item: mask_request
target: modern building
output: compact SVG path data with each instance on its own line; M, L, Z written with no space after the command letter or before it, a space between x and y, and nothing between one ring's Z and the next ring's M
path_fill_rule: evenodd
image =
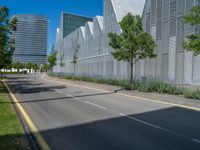
M72 14L64 12L61 12L60 23L59 28L57 28L56 35L56 50L60 51L60 49L62 49L64 44L63 41L63 39L75 30L81 26L84 26L86 22L94 20L92 19L94 18L84 16L76 15L77 14Z
M81 26L85 25L86 22L91 21L92 21L92 18L78 15L66 13L64 12L61 13L60 26L60 30L62 35L60 36L63 38L68 35L75 30Z
M146 0L145 7L143 13L143 26L146 32L150 33L153 37L156 42L157 46L156 51L158 56L154 59L145 59L143 65L144 69L144 73L138 76L144 76L148 78L154 78L177 84L200 84L200 56L195 57L192 52L189 52L183 48L182 44L185 39L186 35L200 31L198 27L193 27L188 24L184 23L183 18L184 15L191 10L192 7L199 4L200 0Z
M92 21L86 22L84 26L79 27L67 36L62 39L59 35L63 34L61 30L57 35L57 40L58 45L56 46L58 50L58 60L57 65L54 69L54 72L61 72L61 67L59 66L60 62L60 55L64 53L65 66L63 69L64 73L69 74L73 73L73 64L71 64L71 60L73 56L74 50L74 45L78 40L78 45L80 46L78 54L78 62L76 66L77 74L80 75L94 76L110 78L128 78L130 74L129 65L125 62L118 62L114 60L110 52L114 50L110 47L109 47L107 34L110 32L115 32L120 33L121 31L119 26L119 22L127 13L131 12L135 15L142 15L144 5L144 1L132 0L104 0L104 17L100 16L96 16ZM59 41L63 41L60 43Z
M106 78L128 79L130 76L130 67L128 63L123 61L119 62L115 60L111 54L114 50L108 45L109 40L107 36L109 32L121 33L119 23L125 15L126 15L130 12L134 15L139 15L142 17L143 27L145 31L151 34L157 45L156 49L157 57L153 59L149 59L141 60L134 65L133 72L135 78L139 80L144 79L155 79L177 84L196 84L200 83L200 60L199 56L195 57L192 52L189 52L183 49L182 43L187 34L197 32L198 28L189 25L184 23L182 17L195 5L197 5L199 0L122 0L104 0L104 16L96 16L93 20L93 22L88 22L83 26L79 27L64 38L57 38L57 43L62 40L62 44L58 44L58 65L54 67L54 72L60 73L61 69L59 63L61 54L64 55L65 67L62 69L65 74L73 74L73 65L71 62L74 52L74 43L76 43L80 46L78 54L78 62L76 66L76 74L82 76L92 76ZM59 31L59 34L63 34L63 31Z
M33 15L29 15L24 14L20 15L15 15L16 18L17 16L17 31L12 35L14 35L15 43L15 51L13 57L13 61L16 62L18 61L22 63L26 63L30 62L40 64L45 64L47 61L47 51L48 31L48 22L46 17L45 16Z

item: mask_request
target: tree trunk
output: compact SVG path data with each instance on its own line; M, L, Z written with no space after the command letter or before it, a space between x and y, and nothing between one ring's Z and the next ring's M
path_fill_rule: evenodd
M62 65L61 68L61 78L62 76L62 71L63 73L62 69Z
M75 63L74 65L74 81L75 79Z
M131 72L130 81L132 84L133 80L133 62L129 63L131 64Z

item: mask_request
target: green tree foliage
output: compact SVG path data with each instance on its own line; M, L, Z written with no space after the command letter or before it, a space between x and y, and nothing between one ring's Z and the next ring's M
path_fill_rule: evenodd
M29 71L30 74L32 67L33 69L33 63L29 62L26 64L26 67Z
M16 27L17 19L15 17L11 19L9 19L9 11L7 7L1 7L0 5L0 70L7 67L7 66L11 65L12 61L12 56L15 48L14 43L15 45L15 42L12 35L12 32L16 31Z
M183 44L183 47L189 51L193 51L195 56L199 55L200 53L200 33L199 32L192 34L188 34L186 37L186 39ZM196 6L191 9L191 10L188 14L184 16L184 21L192 26L195 26L200 25L200 6Z
M139 16L134 16L130 13L124 17L120 23L121 30L121 34L113 33L109 33L108 36L110 40L109 45L116 51L112 52L113 57L119 61L125 61L129 63L130 63L131 71L131 75L130 80L132 83L133 79L133 66L138 60L148 58L146 57L152 58L156 57L156 54L154 53L156 45L153 39L149 34L144 32L142 28L142 24L141 17Z
M73 48L74 54L71 62L74 66L74 79L76 75L76 66L78 58L78 54L80 46L78 43L78 37L77 35L77 40L73 41L72 40L73 46Z
M53 66L57 65L56 64L57 58L57 52L54 47L54 46L53 44L51 52L47 59L48 59L48 63L51 70L52 72Z
M32 64L32 68L33 68L36 74L37 70L39 70L39 68L40 68L38 64L34 63L36 64Z
M49 64L44 64L42 68L43 71L48 72L48 71L50 68L49 69Z
M25 67L23 63L17 62L16 62L12 64L12 67L18 70L16 71L19 72L21 68L22 69Z

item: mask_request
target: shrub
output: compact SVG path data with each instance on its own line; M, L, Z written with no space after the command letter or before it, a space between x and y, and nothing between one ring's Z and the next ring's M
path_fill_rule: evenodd
M49 75L55 77L61 77L63 78L72 80L73 79L81 81L92 82L96 83L107 84L111 85L120 86L125 89L128 90L137 90L143 92L151 92L168 94L177 95L183 95L187 98L196 99L200 99L200 91L191 91L184 88L177 87L174 85L169 84L161 81L154 81L156 80L147 81L143 82L134 80L134 81L130 83L128 80L107 79L100 78L96 78L85 76L76 76L76 77L69 75L54 74L50 73Z
M184 92L184 96L187 98L194 99L200 99L200 91L199 90L197 91L190 91L188 90Z

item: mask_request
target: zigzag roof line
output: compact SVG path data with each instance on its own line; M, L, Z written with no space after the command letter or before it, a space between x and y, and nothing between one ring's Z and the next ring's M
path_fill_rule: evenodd
M130 12L134 15L138 15L142 16L143 11L145 3L145 0L111 0L111 2L113 6L113 8L115 12L114 12L116 16L118 22L120 22L124 16L128 14Z
M94 18L94 22L97 21L99 25L101 30L103 30L103 25L104 17L102 16L97 16Z
M83 38L85 38L85 27L83 26L82 25L79 29L79 31Z
M88 31L90 35L93 35L93 22L86 22L85 27L85 35L87 36L88 33L86 32Z

